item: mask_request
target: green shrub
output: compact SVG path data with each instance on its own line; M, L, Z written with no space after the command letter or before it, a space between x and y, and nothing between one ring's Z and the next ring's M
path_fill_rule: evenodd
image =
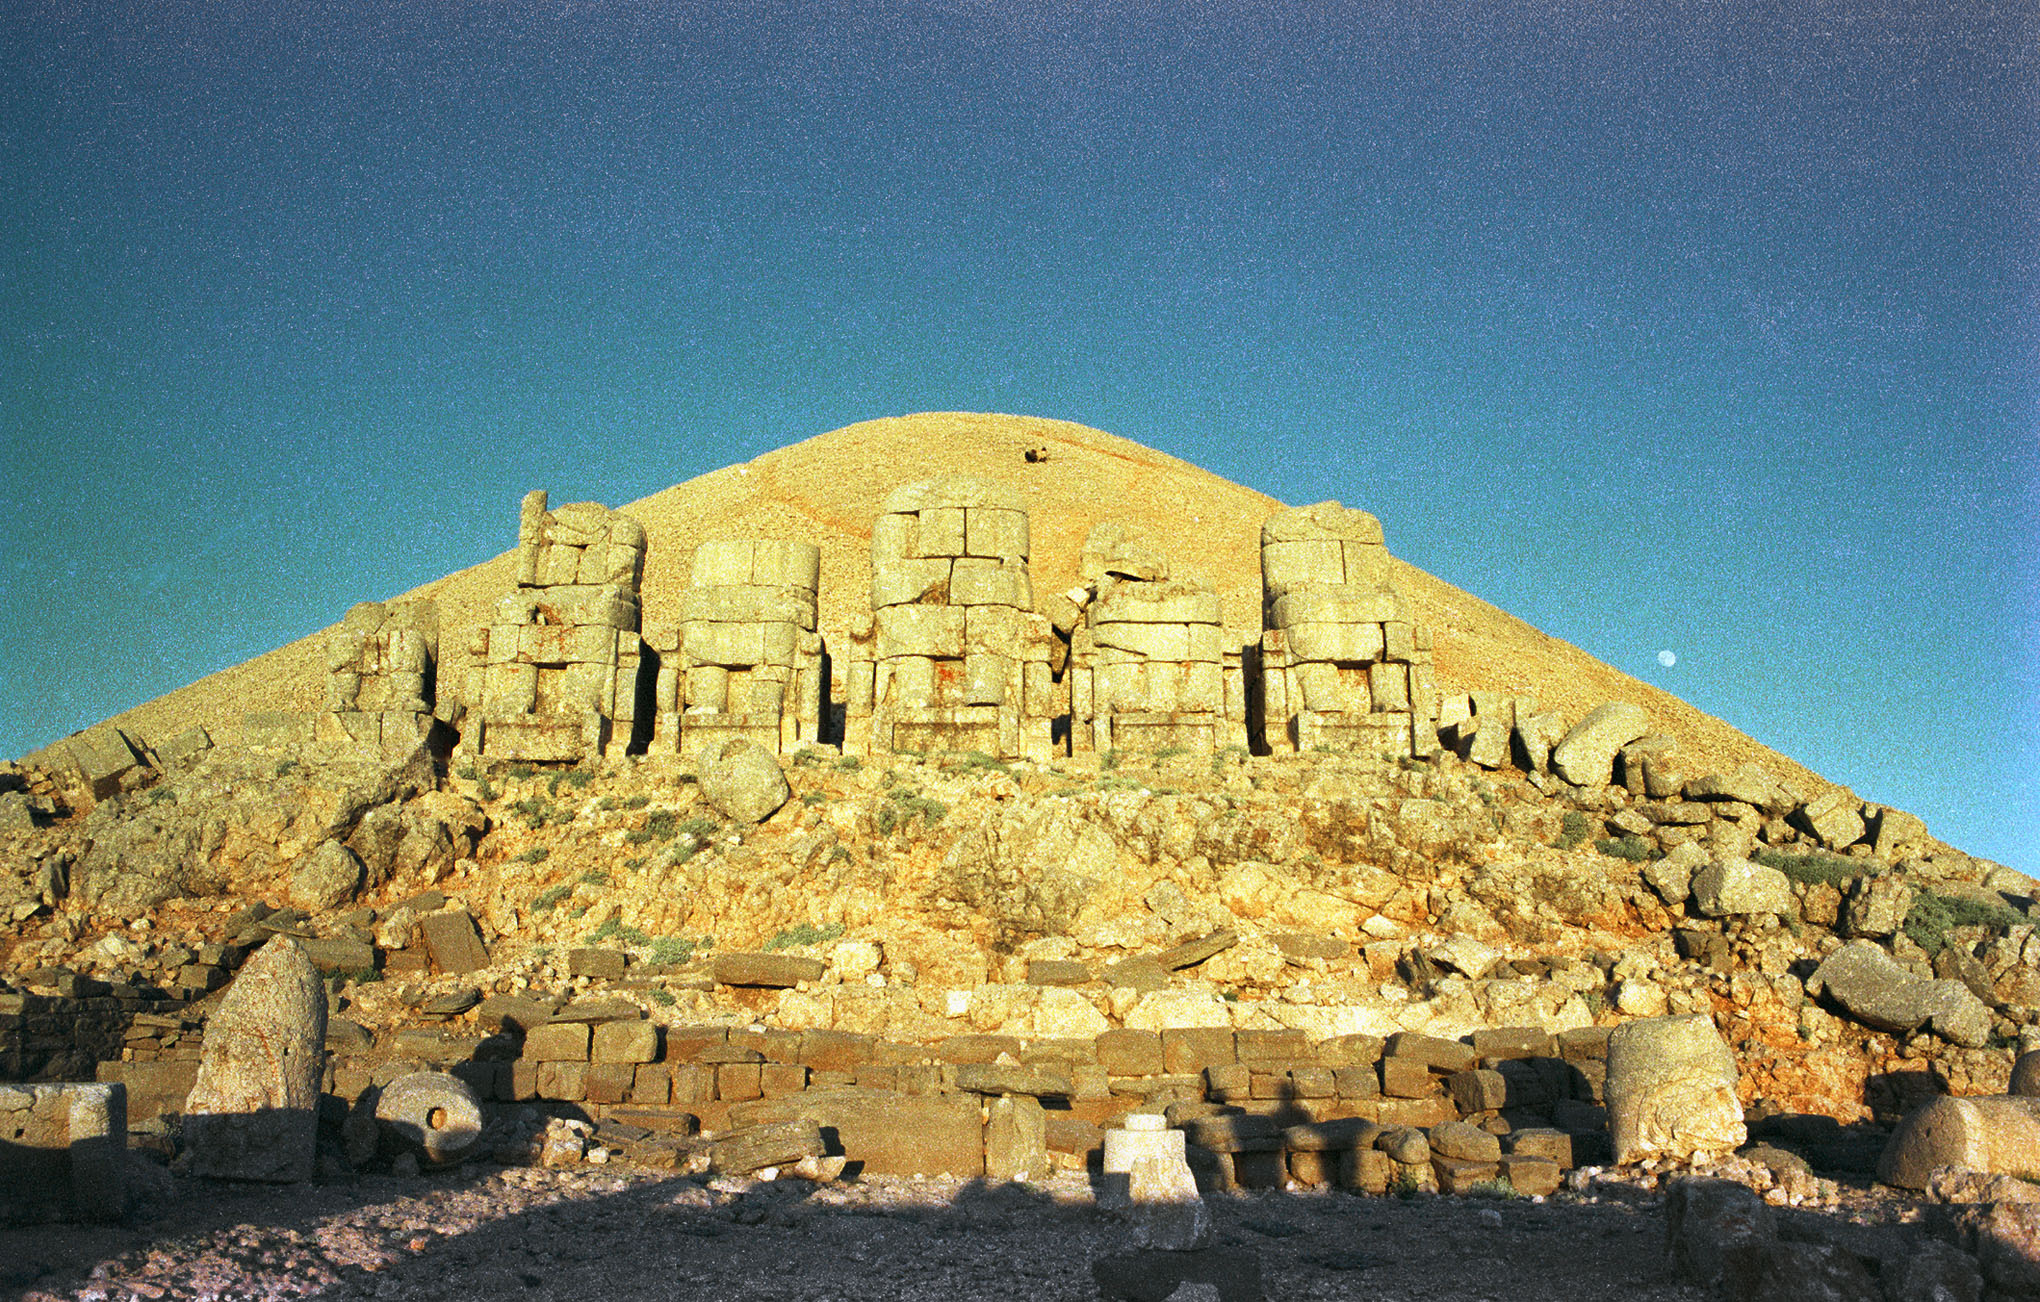
M1405 1168L1397 1171L1387 1186L1388 1193L1405 1200L1414 1199L1420 1191L1419 1181L1412 1170Z
M1904 933L1930 955L1937 955L1950 945L1950 931L1962 927L1979 927L2001 930L2024 923L2025 917L2004 904L1992 904L1960 896L1945 896L1924 887L1919 889L1903 925Z
M941 801L922 796L910 788L898 786L889 792L885 800L874 813L874 821L881 836L888 836L897 830L904 830L917 818L921 819L924 829L931 828L940 823L949 811L949 806Z
M1596 842L1596 849L1601 853L1610 857L1636 863L1647 862L1660 856L1656 846L1650 839L1639 835L1626 835L1619 838L1604 838Z
M811 808L819 806L827 802L830 798L827 792L819 791L808 791L801 796L801 802L806 806Z
M510 764L506 770L508 778L515 780L529 779L535 775L536 770L531 764L522 762Z
M556 906L571 895L573 889L564 883L549 888L533 899L530 910L535 913L548 910Z
M686 937L661 937L651 940L649 961L655 964L684 964L692 961L698 951L708 947L705 942Z
M579 875L578 880L581 884L605 887L609 886L613 883L607 871L599 868L594 868L585 871Z
M1468 1187L1466 1191L1467 1196L1506 1199L1518 1199L1524 1197L1514 1189L1507 1176L1501 1176L1495 1179L1477 1182Z
M1561 832L1551 846L1561 851L1571 851L1584 842L1590 832L1590 823L1584 814L1577 810L1567 810L1563 816Z
M1754 855L1754 862L1783 872L1790 880L1804 885L1825 884L1846 891L1857 878L1872 874L1861 861L1822 852L1796 854L1765 848Z
M677 812L669 809L653 810L648 816L645 825L626 834L625 841L630 844L638 845L671 840L681 830Z
M584 943L595 944L613 940L636 945L649 945L652 939L641 930L624 925L618 917L613 916L584 937Z
M550 857L550 848L542 845L537 845L528 848L514 857L513 862L535 864L545 862Z
M835 764L835 768L840 771L855 771L861 767L861 757L853 755L847 755L838 759Z
M817 927L812 924L802 924L778 933L765 943L764 950L770 952L798 946L824 944L840 938L845 930L842 924L831 924L825 927Z
M646 991L647 998L660 1005L670 1007L676 1003L676 997L669 991L661 987L654 987Z
M650 796L641 793L630 796L623 802L622 807L628 810L639 810L647 807L650 802Z
M543 797L531 797L513 802L511 809L525 820L528 826L534 829L544 827L550 822L566 821L559 810Z

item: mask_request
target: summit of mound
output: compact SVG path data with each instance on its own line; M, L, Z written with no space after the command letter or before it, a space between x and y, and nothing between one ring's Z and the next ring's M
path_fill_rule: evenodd
M1093 525L1108 519L1129 522L1178 568L1210 580L1221 594L1228 629L1243 642L1259 634L1259 525L1284 503L1140 444L1074 423L1005 414L925 413L853 424L682 483L620 508L643 525L649 539L641 599L647 626L676 621L696 544L714 538L779 537L813 540L821 549L820 623L825 637L836 643L866 606L871 526L885 492L904 482L957 473L995 480L1021 492L1030 509L1035 587L1044 594L1074 585L1082 542ZM1701 771L1757 762L1811 792L1826 784L1816 775L1723 722L1400 560L1396 571L1416 618L1434 629L1438 684L1448 692L1487 690L1530 696L1574 722L1605 700L1629 700L1648 710L1655 728L1673 734ZM322 705L324 668L322 630L115 716L113 723L155 740L200 723L219 737L233 736L244 711L311 711ZM461 682L473 633L514 580L513 551L401 594L437 600L440 612L443 683ZM501 514L505 542L515 543L515 502L488 508Z

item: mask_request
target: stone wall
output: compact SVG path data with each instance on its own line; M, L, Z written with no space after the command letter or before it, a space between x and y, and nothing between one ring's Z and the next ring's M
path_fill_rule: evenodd
M438 619L436 603L429 601L398 603L361 602L350 609L339 628L326 638L327 692L325 710L314 719L314 738L319 741L351 743L391 754L408 754L426 738L432 725L438 661Z
M1370 752L1393 756L1436 753L1436 693L1430 631L1411 622L1395 585L1379 522L1370 514L1328 502L1278 513L1262 526L1263 614L1264 630L1260 651L1262 742L1271 754L1323 749Z
M480 755L527 761L570 761L624 751L634 738L641 654L639 589L646 543L641 525L596 503L576 503L549 512L543 489L525 496L520 517L517 588L498 603L489 626L478 633L472 652L480 667L470 697L478 707L465 740Z
M817 620L820 551L814 544L779 540L738 540L705 542L696 549L690 586L683 599L681 624L649 633L647 643L659 654L653 750L693 756L713 742L732 736L745 737L779 754L819 740L828 676Z
M888 496L872 531L872 624L853 631L846 680L845 752L975 751L1001 758L1049 759L1052 720L1065 709L1050 670L1051 627L1036 611L1029 568L1029 527L1023 502L1008 489L959 477L906 486Z

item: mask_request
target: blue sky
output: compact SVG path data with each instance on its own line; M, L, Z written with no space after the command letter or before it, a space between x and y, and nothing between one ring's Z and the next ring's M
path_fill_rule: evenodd
M2040 24L2029 7L1695 4L1185 6L477 4L17 4L0 17L0 697L0 754L14 754L331 622L356 598L387 595L502 551L513 502L529 486L616 503L854 420L931 408L1030 412L1101 426L1295 503L1337 497L1381 515L1393 548L1419 565L1685 698L1975 852L2040 873L2040 455L2035 346Z

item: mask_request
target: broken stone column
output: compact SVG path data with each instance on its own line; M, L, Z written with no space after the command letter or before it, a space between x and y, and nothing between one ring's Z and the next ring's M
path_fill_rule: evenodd
M1071 748L1074 753L1176 749L1210 752L1229 745L1245 746L1245 698L1236 647L1227 655L1218 594L1200 580L1172 575L1166 562L1133 541L1124 526L1110 521L1093 529L1083 553L1082 621L1072 636L1067 674L1071 706Z
M656 632L646 640L659 652L654 747L692 756L712 742L742 737L781 755L818 740L828 684L823 641L816 627L820 550L812 543L771 540L709 541L698 546L679 625Z
M1260 648L1263 740L1272 753L1293 753L1321 748L1396 756L1435 754L1437 749L1437 701L1430 630L1411 621L1393 578L1392 564L1377 520L1368 513L1328 502L1276 513L1262 527L1263 635Z
M327 690L324 710L312 720L315 740L348 743L389 754L409 753L429 734L433 716L438 656L438 615L435 601L387 603L363 602L351 607L341 625L326 638Z
M872 530L872 624L851 634L852 661L846 673L845 752L974 751L1001 758L1048 759L1051 721L1062 711L1050 668L1051 626L1033 607L1028 520L1022 499L1006 488L968 478L946 478L899 488L887 497Z
M639 591L645 545L644 529L629 517L595 503L576 503L549 512L541 489L525 496L520 519L517 587L498 602L489 626L479 632L471 649L479 665L478 715L469 730L476 750L486 756L531 761L566 761L624 752L634 738L641 656Z
M324 987L316 968L295 940L279 934L248 960L207 1022L198 1077L185 1105L184 1137L192 1174L217 1178L285 1182L309 1179L313 1172L318 1095L323 1066L327 1007Z

